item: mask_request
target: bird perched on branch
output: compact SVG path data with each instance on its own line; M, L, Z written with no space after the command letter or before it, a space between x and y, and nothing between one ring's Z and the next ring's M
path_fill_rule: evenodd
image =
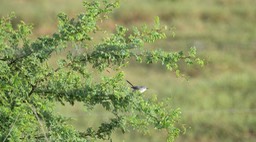
M145 92L148 88L144 86L135 86L130 82L127 80L126 81L132 86L130 87L134 90L132 91L139 91L141 93Z

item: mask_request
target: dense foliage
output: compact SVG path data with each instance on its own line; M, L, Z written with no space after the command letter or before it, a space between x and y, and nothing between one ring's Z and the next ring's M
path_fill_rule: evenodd
M179 118L179 111L175 109L170 109L167 104L160 102L155 98L148 99L138 92L133 92L125 82L125 74L122 70L123 67L129 65L129 60L133 58L140 63L160 63L179 75L179 63L184 62L188 64L198 63L203 65L203 62L195 56L196 52L194 48L191 48L190 52L186 54L182 52L166 52L159 49L151 51L147 50L144 46L145 43L151 43L166 37L164 31L167 28L161 26L158 18L155 19L155 24L151 27L146 25L139 28L135 27L130 31L126 28L122 26L117 26L114 34L110 34L99 42L93 43L93 35L97 32L102 32L98 24L107 17L112 10L118 6L118 2L110 3L106 1L102 2L84 2L85 12L79 14L74 18L69 18L66 14L62 13L58 15L58 31L52 35L39 37L34 40L30 38L32 31L32 26L22 22L15 27L12 23L13 15L2 18L0 22L0 123L0 141L91 141L99 139L111 139L111 133L117 129L127 133L131 129L135 129L143 132L152 127L166 130L168 134L167 141L173 141L180 131L175 125L176 122ZM89 128L84 133L76 130L68 124L68 118L55 114L53 109L56 102L73 104L77 102L82 102L87 109L92 109L97 105L102 105L107 112L111 112L114 116L107 122L102 122L98 129ZM59 55L71 46L77 48L83 48L83 52L75 53L70 51L65 57L58 57L57 66L49 65L49 60L52 56ZM102 73L111 70L117 73L112 76Z

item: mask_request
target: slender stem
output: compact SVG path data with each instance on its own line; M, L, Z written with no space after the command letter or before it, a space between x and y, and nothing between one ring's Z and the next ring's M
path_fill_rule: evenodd
M38 115L37 116L37 111L35 107L30 105L27 101L26 102L34 114L38 122L41 127L42 131L46 141L49 142L49 140L46 134L46 132L42 123Z
M20 115L21 114L18 114L14 122L13 122L11 127L7 135L3 141L4 142L5 142L13 129L15 125L15 124L17 121Z

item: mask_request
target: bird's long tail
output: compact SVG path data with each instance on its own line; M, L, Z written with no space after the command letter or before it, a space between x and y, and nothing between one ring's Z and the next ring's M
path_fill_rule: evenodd
M134 86L132 83L127 80L126 80L133 88Z

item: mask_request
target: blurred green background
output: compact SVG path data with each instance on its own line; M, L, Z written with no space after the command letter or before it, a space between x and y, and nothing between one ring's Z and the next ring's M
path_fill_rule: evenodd
M155 16L159 16L163 24L174 27L175 31L175 37L172 37L171 30L168 38L151 45L145 45L151 48L162 48L168 51L188 50L192 46L196 47L200 56L206 60L206 66L203 68L182 66L182 71L191 77L187 80L183 78L178 78L171 72L165 70L165 68L159 65L143 65L132 62L129 66L125 68L126 78L135 84L148 86L151 89L144 94L149 95L157 94L160 99L171 98L170 104L175 108L180 108L182 113L180 125L186 127L186 132L176 139L177 142L181 142L185 141L192 142L232 142L236 141L243 142L252 142L256 140L256 32L256 1L254 0L121 0L121 5L102 26L106 29L112 31L117 23L129 27L133 25L151 24ZM27 23L34 23L34 36L50 34L56 31L57 20L56 15L60 12L65 12L72 16L83 10L82 4L82 0L1 0L0 5L0 15L4 16L13 11L17 14L16 22L22 19ZM80 130L84 130L88 126L97 126L99 122L105 121L111 115L103 112L99 106L92 112L85 112L81 103L74 106L67 106L63 107L59 105L55 110L62 114L73 118L72 124ZM146 135L140 134L134 131L124 135L117 131L114 135L113 141L117 142L121 141L130 142L153 142L164 141L166 134L163 132L152 131L152 135Z

